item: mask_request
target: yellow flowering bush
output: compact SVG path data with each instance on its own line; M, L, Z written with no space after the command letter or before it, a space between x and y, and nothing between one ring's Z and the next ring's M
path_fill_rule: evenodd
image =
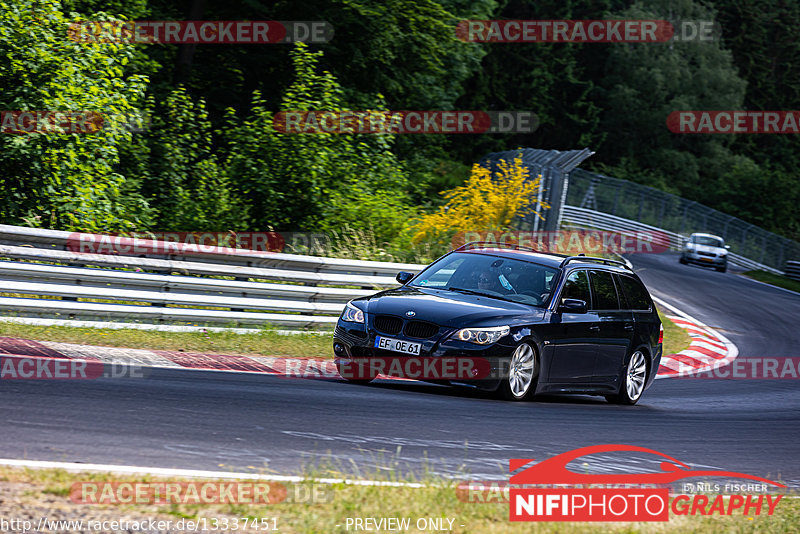
M422 217L414 228L415 232L412 238L412 243L419 243L423 241L443 241L458 232L483 232L507 230L517 217L530 213L540 216L537 210L549 208L547 203L537 200L537 196L541 187L541 174L531 180L530 172L523 164L521 157L516 157L511 163L501 160L498 165L499 169L493 176L489 169L478 164L473 165L470 177L464 185L440 193L447 199L447 204L434 213Z

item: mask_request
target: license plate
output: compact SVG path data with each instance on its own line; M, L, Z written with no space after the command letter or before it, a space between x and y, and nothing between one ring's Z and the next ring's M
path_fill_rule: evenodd
M709 262L713 262L713 259L705 257L703 257L702 256L701 261Z
M378 336L376 338L374 347L381 349L408 354L416 355L420 355L421 344L398 339L389 338Z

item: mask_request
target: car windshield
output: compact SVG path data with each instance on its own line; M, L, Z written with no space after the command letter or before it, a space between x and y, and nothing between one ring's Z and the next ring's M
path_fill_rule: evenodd
M558 269L552 268L526 261L480 253L453 253L433 264L420 273L409 286L416 287L433 288L484 295L495 298L537 306L545 306L549 300L557 277Z
M721 239L715 237L707 236L694 236L693 241L695 244L707 246L718 247L723 247L723 243Z

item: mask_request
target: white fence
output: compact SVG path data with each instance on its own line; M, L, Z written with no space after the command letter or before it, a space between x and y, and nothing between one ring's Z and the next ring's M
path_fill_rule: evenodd
M800 281L800 261L791 261L787 262L786 271L786 276L795 280Z
M0 296L0 311L21 321L27 317L121 322L231 326L257 326L266 324L319 330L332 328L346 301L397 285L394 277L399 270L419 271L422 265L362 261L220 248L204 248L144 240L122 242L117 255L80 252L84 244L97 244L107 237L0 225L0 258L26 261L0 261L0 283L6 296Z
M72 320L77 324L115 324L121 326L165 325L187 329L210 325L221 327L255 327L267 324L298 329L330 330L347 300L397 285L394 277L399 270L418 272L424 265L364 261L220 248L208 249L158 241L115 241L109 245L117 254L102 254L87 252L111 237L0 225L0 283L3 287L0 299L0 315L3 320L34 321ZM683 244L683 236L619 217L583 208L564 206L561 225L568 228L592 228L631 235L645 230L664 242L658 243L676 249ZM761 269L776 273L780 271L731 253L730 262L748 269ZM792 274L800 275L800 266L792 265Z

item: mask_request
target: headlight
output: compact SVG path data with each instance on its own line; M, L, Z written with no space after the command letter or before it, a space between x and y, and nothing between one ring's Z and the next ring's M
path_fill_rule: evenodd
M359 323L365 323L365 315L363 311L348 302L346 306L341 315L341 319L345 321Z
M508 334L510 330L509 326L500 326L498 327L476 328L468 328L462 329L455 333L455 338L461 341L484 345L495 343L497 341Z

